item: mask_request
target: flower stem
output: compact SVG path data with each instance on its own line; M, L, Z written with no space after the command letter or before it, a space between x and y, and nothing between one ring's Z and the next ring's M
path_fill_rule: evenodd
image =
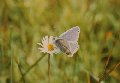
M50 83L50 55L48 55L48 83Z
M23 79L35 66L46 56L44 55L40 57L29 69L23 74ZM22 78L20 78L20 80L18 82L22 81Z

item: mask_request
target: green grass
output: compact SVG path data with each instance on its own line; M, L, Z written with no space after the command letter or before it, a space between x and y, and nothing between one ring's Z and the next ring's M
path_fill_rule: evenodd
M11 83L9 82L15 83L21 79L21 74L20 72L25 73L41 56L46 55L46 56L39 61L38 64L33 67L24 77L26 83L48 83L48 68L47 55L40 52L39 52L37 43L41 41L43 37L47 35L58 36L65 31L75 26L79 26L81 30L79 39L79 43L80 47L77 53L71 58L68 57L62 53L54 55L51 59L50 73L51 83L89 83L89 77L92 83L96 83L95 80L99 78L99 77L104 71L104 67L108 58L107 57L111 55L112 56L107 67L107 71L120 62L120 5L120 0L0 0L0 83ZM120 67L116 68L118 69L112 71L107 79L102 83L119 83L120 79ZM23 80L20 82L18 83L22 83ZM20 69L18 68L20 64Z

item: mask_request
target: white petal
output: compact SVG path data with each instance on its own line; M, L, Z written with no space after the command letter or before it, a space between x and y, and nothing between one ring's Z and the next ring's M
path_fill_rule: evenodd
M45 51L40 50L40 52L46 53L45 52Z
M41 43L37 43L38 45L43 46Z
M43 39L44 42L46 40L44 36Z
M49 54L53 57L53 53Z
M44 44L44 38L42 41L42 44Z
M73 54L69 55L67 56L69 57L73 57Z
M48 53L53 56L53 52L51 51L48 52Z
M45 36L45 40L47 44L48 42L48 36Z
M44 48L37 48L40 50L44 50Z
M49 43L53 43L53 36L50 36L49 41Z

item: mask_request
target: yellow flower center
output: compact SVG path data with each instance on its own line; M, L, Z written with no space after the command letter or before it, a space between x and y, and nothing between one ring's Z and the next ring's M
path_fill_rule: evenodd
M50 51L54 50L54 48L53 44L48 44L48 51Z

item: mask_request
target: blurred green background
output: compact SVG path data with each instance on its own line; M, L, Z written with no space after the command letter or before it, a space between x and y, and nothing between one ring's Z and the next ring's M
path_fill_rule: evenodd
M41 42L42 38L46 35L58 36L65 31L75 26L79 26L81 30L79 39L79 43L80 47L78 52L71 58L68 57L62 53L54 55L51 59L51 67L50 71L51 73L50 77L51 79L51 83L96 83L99 78L104 72L104 67L106 63L108 56L111 56L107 70L111 69L113 65L114 65L120 62L120 0L0 0L0 83L48 83L48 68L47 55L39 52L37 42ZM109 74L108 78L103 81L103 83L120 83L120 67L118 67ZM38 64L33 67L24 77L24 79L20 80L23 74L43 55L46 56L40 60Z

